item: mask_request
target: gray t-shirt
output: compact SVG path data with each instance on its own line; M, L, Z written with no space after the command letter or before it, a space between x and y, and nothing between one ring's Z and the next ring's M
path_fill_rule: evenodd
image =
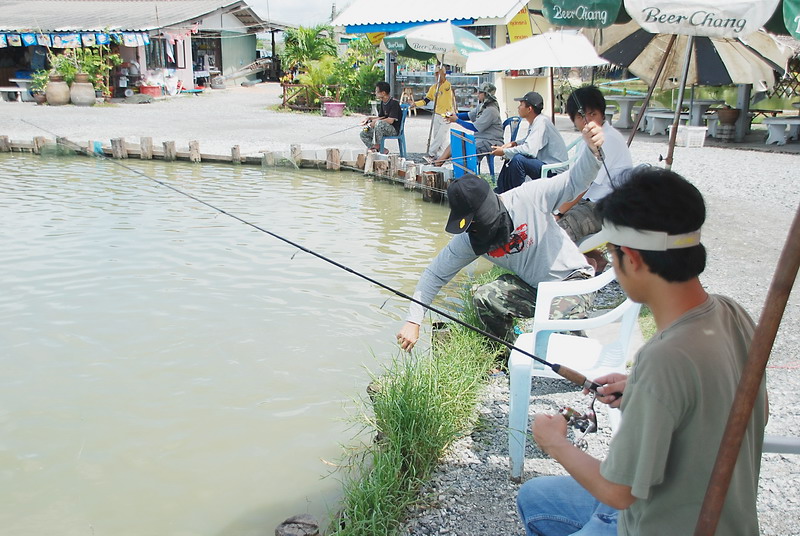
M504 158L510 159L517 154L528 155L548 164L563 162L567 161L569 157L566 145L561 135L551 121L544 114L539 114L532 122L524 139L518 142L517 146L504 149Z
M515 228L508 243L497 249L482 255L495 264L512 271L528 284L535 287L541 282L562 280L578 270L593 275L593 270L577 247L557 224L551 212L561 204L572 199L585 190L596 176L600 164L590 151L585 151L568 172L550 178L527 182L498 196L508 211ZM444 284L448 282L463 268L478 258L471 246L467 233L461 233L454 236L423 272L413 297L428 306ZM407 320L418 324L422 324L425 308L412 302Z
M693 533L752 338L754 325L750 317L737 303L726 297L711 295L706 302L688 312L650 340L639 352L629 376L623 400L621 424L609 447L609 456L601 463L601 474L610 481L628 486L637 500L618 516L618 535L674 536ZM756 498L767 409L765 383L762 382L748 429L744 438L716 534L750 536L759 534L756 507Z
M478 111L482 105L480 104L468 112L468 115L477 130L474 134L476 140L484 139L495 145L503 145L503 128L499 108L495 102L484 107L482 112L478 115Z

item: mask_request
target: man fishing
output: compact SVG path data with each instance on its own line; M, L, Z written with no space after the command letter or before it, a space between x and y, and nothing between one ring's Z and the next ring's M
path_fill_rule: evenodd
M754 323L742 307L728 297L707 294L698 277L705 267L706 251L700 240L700 229L705 219L705 204L699 191L686 180L671 171L654 168L635 168L629 179L597 204L619 284L632 300L645 304L652 310L658 331L638 352L629 376L611 374L595 379L599 399L622 410L621 424L609 446L608 456L602 462L574 446L566 437L566 420L560 415L536 415L532 428L535 441L544 452L560 463L570 476L545 476L533 478L521 487L517 500L519 513L528 535L681 535L693 533L726 425L726 417L733 403L754 332ZM759 535L756 500L764 431L769 413L764 379L741 447L716 533L723 535Z
M395 136L398 134L400 125L402 118L402 111L399 102L390 95L391 89L389 84L384 81L379 81L375 87L375 95L380 101L379 108L377 116L369 116L364 119L361 124L365 127L360 134L361 140L370 151L379 151L384 137L389 136ZM384 149L384 153L388 153L388 150Z
M513 318L532 318L535 309L536 287L540 282L588 278L594 276L594 271L575 245L557 224L551 212L562 203L573 199L590 185L600 168L598 148L603 144L603 129L595 123L588 123L583 130L583 135L590 150L584 151L570 171L544 180L532 181L500 195L494 193L486 181L473 175L467 175L453 182L447 192L451 210L445 230L455 235L424 271L412 297L429 306L442 287L463 268L481 256L513 272L478 288L473 297L479 317L490 333L507 341L513 341ZM425 308L413 302L406 322L397 335L398 344L409 352L417 342ZM590 304L590 297L566 297L554 306L559 317L582 316Z

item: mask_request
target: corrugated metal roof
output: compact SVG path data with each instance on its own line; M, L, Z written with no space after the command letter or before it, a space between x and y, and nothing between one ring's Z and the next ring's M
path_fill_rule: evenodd
M442 21L469 21L470 24L483 25L506 24L523 6L527 6L529 0L459 0L454 2L423 0L404 0L400 2L387 2L377 3L373 0L356 0L333 20L333 25L347 27L350 32L357 29L353 27L364 27L371 31L380 31L381 26L396 28L401 25L405 26Z
M145 31L192 22L218 10L223 9L237 16L249 27L251 32L266 31L269 25L241 0L33 0L3 0L0 17L0 31L13 32L21 31L38 32L81 31Z

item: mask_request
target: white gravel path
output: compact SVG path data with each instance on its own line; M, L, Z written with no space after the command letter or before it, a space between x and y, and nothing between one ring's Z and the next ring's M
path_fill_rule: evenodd
M156 143L175 139L179 149L198 139L202 153L229 154L232 145L239 145L243 154L255 154L261 150L285 150L294 142L309 149L330 147L361 149L357 127L319 140L321 136L356 125L358 117L326 118L309 114L281 113L268 109L280 102L279 86L270 83L252 87L210 91L200 96L182 96L144 104L122 104L89 108L36 106L30 103L0 103L0 134L15 140L30 140L33 136L66 137L73 141L100 140L122 137L137 143L140 136L151 136ZM765 149L757 137L752 144L677 150L673 169L693 181L705 196L709 214L702 239L709 252L709 264L702 278L710 291L735 297L757 320L788 229L800 201L800 144L794 143L783 148L791 153L765 152L745 149ZM484 418L478 430L457 444L425 494L426 506L415 512L405 527L406 534L524 534L515 514L514 498L518 485L509 482L505 428L507 421L507 382L503 378L492 381L481 409ZM771 412L768 433L800 436L800 334L800 293L796 289L786 310L767 373ZM800 456L764 454L758 510L764 535L800 535L797 521L800 517ZM556 381L537 382L531 411L552 410L561 405L583 406L583 400L572 387ZM639 135L631 146L635 163L658 164L658 156L667 152L664 138ZM430 116L410 117L406 129L410 153L424 152ZM529 446L525 475L559 473L560 467ZM591 451L601 457L609 439L604 432L591 440ZM563 115L556 120L567 139L576 135Z

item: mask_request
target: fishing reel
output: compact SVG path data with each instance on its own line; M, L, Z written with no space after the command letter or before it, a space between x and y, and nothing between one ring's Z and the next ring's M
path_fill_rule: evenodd
M566 420L568 425L576 430L576 436L573 440L573 444L581 450L586 451L588 447L588 442L585 437L590 433L596 433L598 428L596 416L594 409L594 403L597 397L593 395L592 401L586 412L580 413L570 407L564 407L558 411ZM580 435L577 435L579 430Z

